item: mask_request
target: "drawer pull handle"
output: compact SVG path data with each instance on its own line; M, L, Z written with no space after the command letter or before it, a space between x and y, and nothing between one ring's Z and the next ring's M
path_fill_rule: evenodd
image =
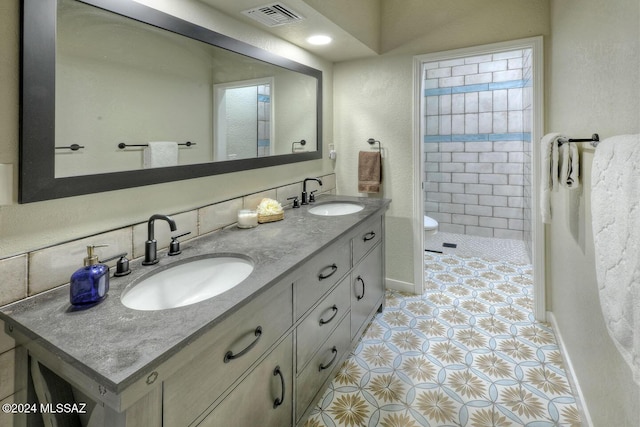
M360 295L356 295L358 301L364 298L365 294L365 283L361 276L358 276L356 280L361 282L362 284L362 294Z
M376 234L374 231L370 231L364 235L363 240L365 242L371 240L375 238Z
M325 275L321 272L318 276L319 280L327 279L337 272L338 268L336 264L335 263L330 266L326 267L322 270L327 270L325 269L330 268L332 271L329 273Z
M319 322L320 325L328 324L329 323L337 316L338 310L337 306L334 304L331 308L331 309L334 313L333 314L329 319L325 321L325 320L321 318Z
M338 352L336 346L333 346L332 350L333 356L330 362L326 365L320 364L319 369L319 371L321 371L329 368L335 361L337 357Z
M228 363L229 361L240 357L244 355L248 352L257 344L261 337L262 333L262 327L258 326L255 330L254 335L255 333L256 339L244 349L235 355L230 349L225 355L224 358L224 363Z
M276 366L273 373L274 376L280 376L281 386L282 393L280 398L276 398L274 401L273 407L274 409L281 405L284 401L285 397L285 380L282 372L281 371L280 366Z

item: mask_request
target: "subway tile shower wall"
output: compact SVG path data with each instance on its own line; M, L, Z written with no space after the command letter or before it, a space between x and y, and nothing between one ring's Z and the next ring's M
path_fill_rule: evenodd
M425 114L424 118L425 184L425 213L439 221L441 231L492 237L530 240L530 228L527 223L531 216L529 204L531 159L529 154L531 141L531 51L527 49L428 63L425 67Z

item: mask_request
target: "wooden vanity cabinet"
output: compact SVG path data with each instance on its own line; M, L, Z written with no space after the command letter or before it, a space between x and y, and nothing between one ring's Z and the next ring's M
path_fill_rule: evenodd
M88 427L185 427L189 426L278 427L301 426L377 311L382 308L384 299L384 214L379 214L354 228L289 272L286 277L257 296L169 358L119 394L96 394L96 383L68 367L62 365L44 352L30 352L31 357L48 366L78 393L86 393L87 399L94 401Z
M333 378L375 313L383 307L384 295L384 267L383 224L384 216L376 216L358 227L350 234L347 242L342 244L349 247L352 268L336 286L327 291L316 308L305 314L297 325L297 342L296 413L296 425L301 426L328 384ZM349 315L344 317L334 329L328 329L321 333L322 328L319 324L318 313L329 313L328 309L335 307L338 314L341 307L349 307ZM300 288L304 289L305 284L296 284L294 288L294 301L299 302L295 295ZM296 305L294 312L300 312Z

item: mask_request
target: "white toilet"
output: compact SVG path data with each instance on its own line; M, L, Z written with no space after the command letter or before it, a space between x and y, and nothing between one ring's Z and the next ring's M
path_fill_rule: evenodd
M424 233L425 239L429 236L436 234L438 230L438 222L434 219L428 216L424 215Z

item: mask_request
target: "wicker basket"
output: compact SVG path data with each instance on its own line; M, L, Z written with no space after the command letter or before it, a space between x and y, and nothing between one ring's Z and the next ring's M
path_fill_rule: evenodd
M284 212L282 212L278 214L269 215L265 215L258 213L258 222L261 223L265 223L279 221L283 219L284 219Z

